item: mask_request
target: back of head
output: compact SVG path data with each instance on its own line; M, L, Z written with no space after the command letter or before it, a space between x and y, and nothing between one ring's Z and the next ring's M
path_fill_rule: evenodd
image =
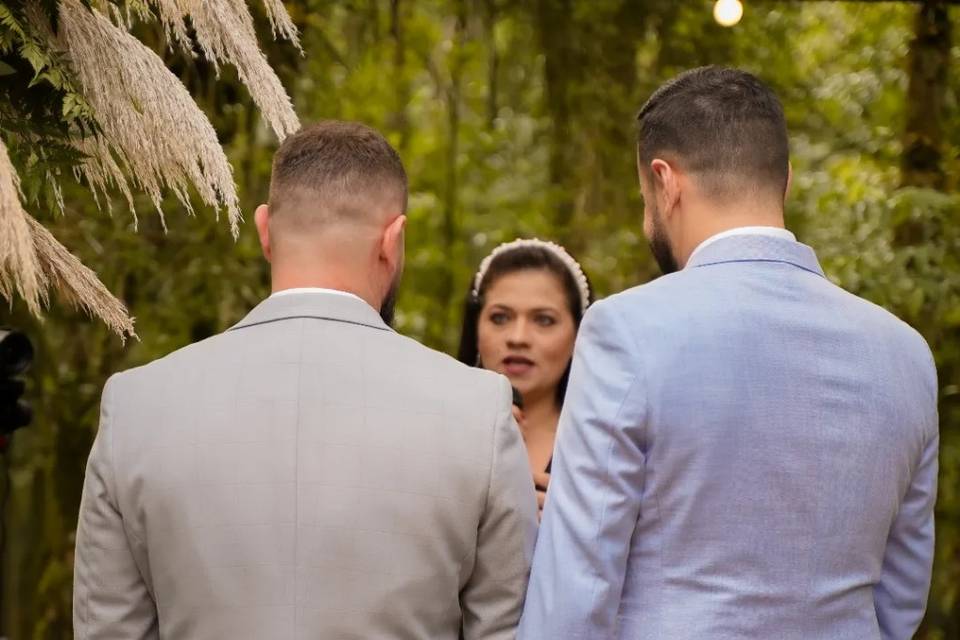
M638 155L641 167L649 167L654 158L659 158L676 163L695 178L704 195L719 201L730 200L741 194L775 192L782 198L787 188L789 172L789 152L786 125L782 106L774 93L756 77L745 71L709 66L687 71L658 89L639 112Z
M269 198L270 222L274 243L282 248L284 241L290 238L343 226L373 223L379 225L387 214L404 214L407 206L407 176L398 154L378 131L362 124L332 120L319 122L305 127L284 141L274 158Z

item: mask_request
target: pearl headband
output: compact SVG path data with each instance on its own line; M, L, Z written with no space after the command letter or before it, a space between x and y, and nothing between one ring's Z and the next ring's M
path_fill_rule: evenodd
M553 242L535 239L519 239L499 245L482 261L474 280L474 284L472 293L474 297L479 297L480 289L487 272L495 259L506 252L521 248L536 248L545 249L561 261L571 274L577 286L580 296L581 312L585 312L589 304L589 287L586 276L578 262L572 258L563 247Z

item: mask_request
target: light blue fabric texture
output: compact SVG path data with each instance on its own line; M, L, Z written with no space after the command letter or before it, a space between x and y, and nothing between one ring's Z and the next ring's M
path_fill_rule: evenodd
M797 639L906 640L917 630L927 602L933 553L938 436L936 371L927 344L915 331L886 311L829 283L809 246L779 238L737 235L706 246L684 270L603 300L588 310L578 337L567 398L560 421L553 472L519 634L522 640L604 639L669 640Z

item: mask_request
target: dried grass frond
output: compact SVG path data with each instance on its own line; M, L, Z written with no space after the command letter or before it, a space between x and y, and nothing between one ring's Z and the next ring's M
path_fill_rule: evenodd
M124 341L128 337L137 338L134 328L134 320L128 313L126 308L101 282L94 271L85 266L62 245L55 238L46 228L33 218L28 216L27 220L31 227L37 256L41 268L52 287L56 288L66 299L92 316L99 318Z
M303 50L299 40L299 33L284 5L282 0L264 0L264 6L275 38L279 37L287 40L293 44L302 54Z
M47 302L45 293L47 284L37 259L27 213L22 208L19 177L9 158L5 145L0 140L0 293L10 302L15 292L22 296L32 314L39 316L43 305Z
M245 0L151 0L156 8L169 39L189 54L193 55L192 44L187 34L185 17L189 16L194 30L196 41L204 55L218 70L221 64L231 64L236 67L241 81L248 89L253 99L280 140L299 129L300 124L289 96L259 46L253 20ZM275 2L273 7L268 1L267 13L275 33L279 33L291 40L300 49L297 31L281 2Z
M186 0L151 0L160 15L160 21L163 25L168 41L176 44L189 55L193 56L192 41L188 31L185 18L187 14Z
M24 299L31 313L39 318L49 299L49 288L55 287L70 301L86 311L90 315L101 319L124 340L129 336L136 337L133 320L125 307L99 280L94 272L85 266L54 238L52 234L24 210L21 203L18 176L10 160L5 145L0 140L0 293L11 302L15 290Z
M84 97L92 108L104 138L85 146L92 157L79 168L91 184L101 189L110 183L117 186L131 202L128 178L149 195L159 213L164 191L169 190L190 211L189 185L193 185L204 202L215 209L226 208L232 233L237 236L241 217L231 168L211 124L193 100L180 80L170 72L155 53L95 9L88 9L78 0L60 0L60 41L76 74Z
M143 0L125 1L121 6L107 0L91 0L91 5L101 11L109 14L116 24L123 26L128 31L133 28L136 21L149 21L153 19L149 7Z
M86 179L98 207L102 209L101 196L106 203L108 211L112 212L112 200L109 194L111 188L118 190L123 195L134 218L134 228L138 228L138 221L132 193L129 187L126 176L111 151L108 143L101 136L92 136L74 141L74 146L85 155L84 160L73 169L78 181L82 178Z
M258 44L253 19L244 0L203 0L191 3L191 18L198 42L206 58L216 65L220 63L232 63L237 69L241 82L247 86L254 100L280 140L300 129L300 123L288 95Z

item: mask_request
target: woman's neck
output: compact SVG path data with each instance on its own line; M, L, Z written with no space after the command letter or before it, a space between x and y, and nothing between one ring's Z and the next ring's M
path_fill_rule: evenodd
M553 395L546 396L542 398L531 398L529 393L524 399L524 418L522 422L522 435L527 451L529 465L532 472L536 473L543 472L548 466L553 454L558 421L560 412Z
M537 397L528 397L533 394L524 397L525 403L523 411L526 425L525 431L529 433L556 433L560 410L556 403L554 394Z

